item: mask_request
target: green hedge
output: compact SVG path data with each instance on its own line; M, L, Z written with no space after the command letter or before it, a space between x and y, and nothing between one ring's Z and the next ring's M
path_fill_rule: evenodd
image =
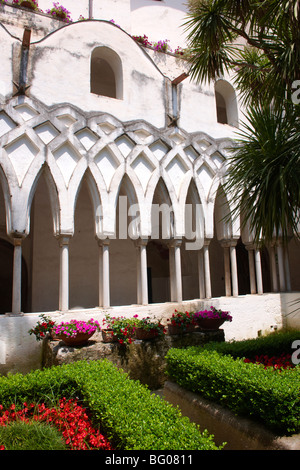
M70 398L77 396L85 402L91 412L95 422L101 422L101 429L113 443L116 449L129 450L218 450L212 438L205 430L200 432L199 427L192 423L180 414L179 410L152 393L144 386L137 381L132 380L123 372L117 369L111 362L105 360L87 363L83 361L43 370L34 371L26 375L17 374L6 377L0 377L0 402L5 408L14 403L21 406L25 402L29 403L50 400L64 396Z
M166 357L167 363L167 374L179 385L186 389L199 394L205 398L225 406L232 410L239 415L249 417L263 423L270 429L280 435L288 435L300 432L300 367L280 372L275 372L270 368L266 370L259 365L246 363L240 358L235 359L231 354L235 351L238 357L244 345L238 344L215 343L204 347L191 347L183 350L175 349L170 349ZM248 342L247 349L251 349Z
M292 344L295 340L300 340L300 331L292 330L294 331L280 331L272 333L266 336L262 336L257 338L240 341L224 342L214 342L208 343L203 347L208 350L215 350L223 354L228 354L233 357L246 358L246 357L250 358L255 356L264 354L270 356L280 355L282 353L293 353Z

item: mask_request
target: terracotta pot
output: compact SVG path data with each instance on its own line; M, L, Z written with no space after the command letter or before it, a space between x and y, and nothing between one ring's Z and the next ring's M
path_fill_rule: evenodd
M49 333L49 337L50 341L58 341L61 339L52 331L50 332Z
M79 333L75 336L77 337L70 337L62 333L58 335L56 336L67 344L67 345L72 346L78 346L86 344L91 337L93 336L94 332L92 333Z
M146 330L142 328L136 328L135 331L135 338L139 340L145 340L152 339L158 336L158 334L157 330L154 329Z
M112 342L117 342L118 340L117 336L115 335L114 334L112 329L101 329L102 337L103 342L107 343Z
M200 329L207 330L218 330L221 325L225 322L225 319L219 318L202 318L197 320L197 322Z

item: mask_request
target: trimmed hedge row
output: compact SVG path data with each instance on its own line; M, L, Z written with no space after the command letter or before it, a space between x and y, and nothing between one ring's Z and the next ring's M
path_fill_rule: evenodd
M294 341L300 340L300 331L292 331L280 331L272 333L266 336L262 336L257 338L240 341L224 342L220 343L214 342L208 343L203 347L208 350L215 350L223 354L228 354L236 358L250 358L256 355L262 355L275 356L284 353L293 353L295 349L291 348Z
M205 398L227 407L239 415L250 417L255 420L262 423L271 430L280 435L288 435L300 432L300 366L296 367L292 370L284 370L280 372L275 372L270 368L265 370L261 365L245 363L242 358L233 358L233 352L238 357L243 349L250 351L250 345L232 343L218 343L211 344L204 347L192 347L184 349L170 349L166 357L167 363L167 375L179 385L184 388L199 394ZM251 345L259 344L251 341Z
M180 411L152 393L144 386L137 381L132 380L108 360L88 362L83 361L43 370L37 370L25 375L18 374L6 377L0 377L0 403L4 408L8 407L13 403L20 406L25 402L29 403L57 399L64 396L68 398L79 396L92 413L93 419L97 423L101 422L101 432L105 433L116 449L129 450L216 450L220 448L216 446L211 435L206 430L201 433L199 427L181 415Z

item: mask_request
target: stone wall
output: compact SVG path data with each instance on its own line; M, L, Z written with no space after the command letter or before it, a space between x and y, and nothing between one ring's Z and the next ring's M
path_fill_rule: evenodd
M45 340L43 351L43 367L48 367L71 363L82 360L91 361L93 360L106 359L112 362L129 374L130 378L137 380L146 385L153 390L161 388L166 380L165 371L166 363L164 359L169 349L173 348L202 345L210 341L224 341L224 330L220 330L207 332L196 332L180 335L176 335L172 336L166 335L162 338L147 341L141 340L134 340L131 344L121 345L118 343L103 343L101 333L93 336L85 346L77 347L68 346L62 341L53 341Z

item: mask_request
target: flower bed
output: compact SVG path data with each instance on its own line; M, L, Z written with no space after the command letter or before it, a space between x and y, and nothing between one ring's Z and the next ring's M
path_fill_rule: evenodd
M245 358L243 362L248 363L261 364L264 368L271 367L275 370L280 371L284 369L294 369L295 365L293 364L291 359L292 355L287 353L283 353L279 356L274 356L270 357L267 355L256 355L253 359Z
M53 396L57 399L65 397L78 397L85 403L91 414L92 422L101 423L101 428L113 446L117 450L216 450L220 448L214 443L212 436L192 423L175 408L138 382L131 379L109 361L92 361L88 362L84 360L75 363L34 371L26 375L16 374L6 377L0 377L0 403L7 409L13 402L17 407L22 408L24 403L41 403L45 396Z
M68 449L73 450L112 450L111 444L100 432L92 427L86 409L79 405L76 400L61 398L57 407L53 406L49 407L44 404L24 403L22 408L18 410L14 404L10 406L8 410L4 410L2 405L0 405L0 426L9 426L12 422L21 421L28 423L33 422L45 422L50 425L55 427L61 432ZM5 450L5 446L0 443L0 450Z

